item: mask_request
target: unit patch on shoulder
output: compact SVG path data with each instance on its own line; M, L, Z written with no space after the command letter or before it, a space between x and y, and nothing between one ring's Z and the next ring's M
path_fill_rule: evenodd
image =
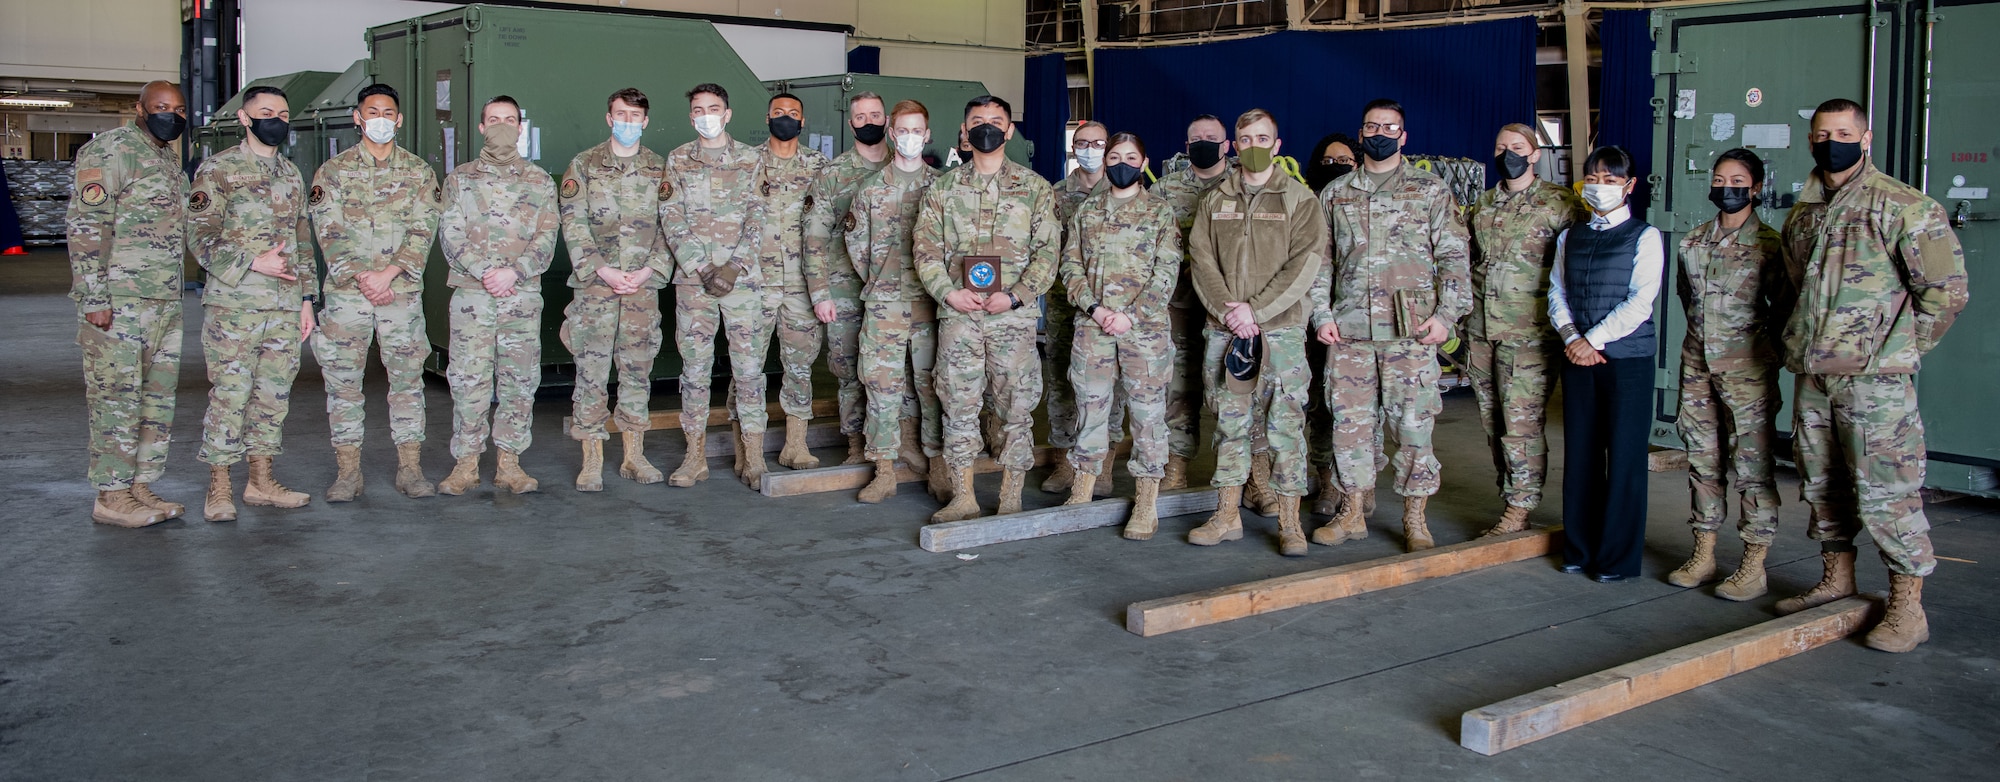
M566 178L563 182L560 192L560 197L567 199L575 197L579 193L580 186L577 180L572 178Z
M325 201L325 194L322 186L316 185L312 187L309 197L309 205L317 206Z
M190 195L188 205L189 211L197 213L206 211L209 207L211 203L211 198L207 191L203 190L197 190Z
M90 182L80 188L78 194L80 202L87 206L99 206L106 202L108 196L103 186L97 182Z
M662 201L670 200L674 192L673 186L670 181L663 179L658 190L658 199Z

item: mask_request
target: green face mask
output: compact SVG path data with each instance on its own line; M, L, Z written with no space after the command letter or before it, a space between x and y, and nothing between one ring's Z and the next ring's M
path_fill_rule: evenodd
M1261 147L1240 147L1239 152L1239 162L1245 170L1254 173L1260 173L1270 168L1273 162L1273 153L1271 148Z

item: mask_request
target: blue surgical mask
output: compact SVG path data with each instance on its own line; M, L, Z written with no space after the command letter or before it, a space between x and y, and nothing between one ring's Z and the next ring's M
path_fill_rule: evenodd
M618 144L625 147L635 146L640 140L643 129L641 123L621 121L612 121L612 135Z

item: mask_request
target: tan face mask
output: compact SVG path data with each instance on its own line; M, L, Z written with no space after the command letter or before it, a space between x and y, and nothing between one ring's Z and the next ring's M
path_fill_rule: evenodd
M518 158L517 146L520 130L518 126L499 122L486 128L483 148L481 156L497 162L510 162Z

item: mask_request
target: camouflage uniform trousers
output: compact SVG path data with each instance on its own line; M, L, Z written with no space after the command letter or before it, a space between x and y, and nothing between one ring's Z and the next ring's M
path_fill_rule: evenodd
M489 432L495 446L518 455L530 446L534 393L541 380L541 354L540 333L543 302L541 291L520 291L504 299L476 289L454 289L450 303L450 340L446 375L453 395L454 433L449 447L455 459L485 453Z
M808 420L812 419L813 367L819 356L827 329L815 317L809 295L803 290L782 290L773 288L765 291L768 327L774 331L763 338L768 343L775 340L783 373L778 396L782 410L786 416Z
M1000 315L947 317L939 328L939 354L934 376L943 410L944 455L949 466L965 470L972 465L983 444L979 415L989 392L1002 424L1002 443L995 458L1004 469L1026 472L1034 466L1033 413L1042 394L1041 368L1035 344L1036 320L1031 312L1015 311Z
M392 440L398 444L424 441L425 411L423 364L431 352L419 292L394 294L391 303L377 307L356 291L329 292L312 343L327 390L327 412L333 445L360 445L364 440L365 406L363 383L369 349L379 339L381 359L389 381L388 405Z
M1496 479L1503 501L1509 506L1532 510L1538 507L1546 477L1548 448L1545 434L1549 396L1560 358L1557 344L1543 341L1498 341L1468 339L1466 372L1471 384L1497 472Z
M182 301L121 297L111 298L112 323L108 330L100 330L78 318L78 343L84 355L85 385L91 435L88 478L98 492L128 489L134 482L155 483L162 479L171 437L183 334Z
M644 432L650 429L651 372L663 341L659 291L645 288L631 295L615 295L609 287L595 285L575 290L571 303L567 306L560 337L576 363L571 436L578 441L608 439L606 422L613 417L607 388L614 362L617 370L618 386L615 421L623 432Z
M1045 329L1047 354L1043 363L1044 401L1049 427L1049 445L1067 452L1077 445L1081 422L1079 407L1080 395L1072 381L1071 363L1080 313L1065 297L1051 295L1046 297ZM1114 440L1125 440L1125 422L1126 392L1113 383L1112 411L1108 420L1119 423L1111 429ZM1098 328L1094 323L1086 323L1084 328Z
M1877 544L1883 560L1894 573L1927 577L1935 568L1936 560L1919 491L1925 478L1926 450L1914 374L1881 374L1848 376L1804 375L1796 378L1794 441L1804 500L1813 509L1810 537L1821 542L1850 541L1865 528Z
M1744 542L1770 545L1776 534L1780 501L1773 481L1775 418L1781 404L1776 366L1711 372L1702 360L1684 355L1681 370L1682 386L1676 426L1687 450L1692 511L1690 523L1694 529L1713 532L1721 527L1728 519L1727 495L1723 484L1726 475L1743 500L1739 531Z
M1165 324L1138 325L1114 338L1093 321L1072 321L1073 345L1067 381L1075 388L1081 420L1076 442L1068 454L1073 467L1081 473L1101 475L1111 448L1113 429L1123 430L1128 410L1134 445L1127 468L1135 478L1162 478L1168 450L1165 410L1166 388L1176 357L1170 330Z
M245 455L261 457L280 455L283 425L288 412L291 387L299 368L302 348L298 310L247 310L210 306L205 309L202 343L211 389L203 426L203 443L198 458L209 465L227 466L242 460Z
M1202 325L1206 313L1201 308L1168 308L1172 338L1175 348L1175 362L1168 382L1165 413L1171 454L1193 460L1200 446L1200 422L1205 409L1202 388L1205 366L1201 362L1206 357Z
M767 427L768 412L765 406L766 381L763 370L768 350L765 293L754 285L740 284L724 297L709 296L698 283L676 285L676 341L683 363L680 385L682 398L681 426L685 433L705 432L710 404L717 336L726 334L731 379L728 394L732 398L733 414L745 435L761 435Z
M936 321L913 323L914 302L866 302L860 337L860 374L867 393L866 424L867 458L871 460L896 460L902 445L900 421L912 414L909 407L914 396L920 418L921 447L928 458L943 455L942 414L933 370L937 356L938 328Z
M1309 387L1304 342L1306 328L1299 326L1264 331L1264 362L1252 392L1240 393L1229 390L1222 361L1233 335L1226 331L1206 330L1205 377L1208 398L1217 418L1215 439L1216 467L1210 484L1220 487L1245 485L1249 475L1252 453L1257 451L1260 438L1272 457L1272 488L1280 495L1292 497L1304 496L1307 486L1307 459L1305 435L1305 398Z
M1392 460L1397 476L1394 490L1404 497L1427 497L1438 491L1440 466L1432 448L1432 432L1443 402L1437 385L1440 373L1435 348L1412 340L1344 340L1330 348L1328 362L1327 407L1334 420L1334 462L1336 478L1347 493L1375 487L1378 431L1388 429L1399 446Z
M864 389L859 374L859 348L862 325L863 304L859 299L831 298L837 310L834 322L824 324L827 342L827 366L838 382L837 391L838 411L841 433L851 435L863 432L865 417Z

